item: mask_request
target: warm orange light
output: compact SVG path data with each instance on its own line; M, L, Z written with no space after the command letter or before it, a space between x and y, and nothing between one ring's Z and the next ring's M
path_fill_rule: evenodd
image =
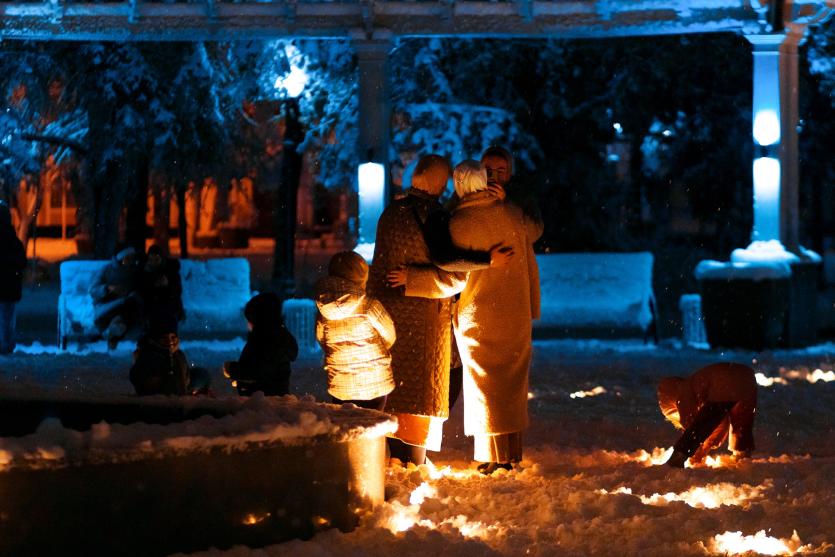
M241 523L248 526L256 525L262 522L271 516L270 512L257 514L253 513L249 513L245 515Z
M633 494L632 489L627 487L621 487L613 491L597 490L602 494L625 494L632 495L640 499L645 505L658 506L664 506L677 500L695 508L715 509L725 505L747 507L749 502L761 498L767 490L772 487L771 481L766 481L763 485L755 486L744 484L738 486L727 482L693 487L683 492L677 493L670 492L663 494L655 493L649 496Z
M821 554L832 548L831 544L825 543L817 548L810 545L803 545L796 531L794 531L790 539L775 538L767 535L765 530L761 530L753 535L744 535L740 532L726 532L715 536L708 544L707 549L712 553L720 555L740 555L753 552L758 554L774 556L783 555L795 555L800 553L809 554Z
M607 393L607 390L601 386L597 386L592 389L584 391L578 391L570 394L570 398L574 399L577 398L583 398L596 396Z

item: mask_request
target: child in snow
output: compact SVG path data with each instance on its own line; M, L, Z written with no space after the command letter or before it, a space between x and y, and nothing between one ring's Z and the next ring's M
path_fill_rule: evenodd
M153 331L140 337L134 355L134 362L128 375L138 395L185 395L210 394L210 379L207 369L196 367L189 367L186 356L180 348L178 336L174 333Z
M244 314L250 331L238 361L224 363L224 374L233 380L240 396L249 396L259 390L268 396L282 396L289 394L289 380L291 372L291 362L295 361L298 354L298 345L296 340L283 323L281 310L282 302L275 293L260 293L251 299L245 306Z
M369 267L362 257L353 252L342 252L334 255L329 264L329 275L316 284L316 303L319 310L316 327L316 334L325 354L329 393L335 403L350 402L362 407L383 410L389 393L395 388L389 350L395 341L395 330L393 321L379 300L368 297L365 290L369 272Z
M702 462L710 451L719 448L729 437L729 448L737 458L746 458L754 448L752 430L757 401L757 386L753 370L745 365L733 363L715 363L702 368L689 377L672 377L663 379L658 386L659 405L664 416L679 429L685 430L674 446L674 451L667 464L674 467L683 467L688 458L693 462Z

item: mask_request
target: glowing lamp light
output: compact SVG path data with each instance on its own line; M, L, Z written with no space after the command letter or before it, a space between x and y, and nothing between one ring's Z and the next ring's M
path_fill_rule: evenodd
M780 214L779 210L781 170L779 159L770 157L761 157L754 160L753 165L754 199L754 240L760 241L779 240L779 220Z
M781 138L781 132L779 118L776 111L772 109L764 109L758 111L754 117L753 130L753 135L756 142L762 146L768 146L773 145L779 142Z
M385 172L383 165L371 161L358 166L359 212L359 229L360 243L371 244L375 243L377 222L382 213L384 206Z
M285 48L285 53L290 64L290 72L277 78L274 84L274 88L284 90L289 98L296 98L300 96L307 84L308 78L307 74L300 65L302 61L303 56L299 50L293 45L287 45Z

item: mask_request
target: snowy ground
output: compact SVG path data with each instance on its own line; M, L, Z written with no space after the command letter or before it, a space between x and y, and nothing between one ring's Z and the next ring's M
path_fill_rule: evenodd
M435 465L389 470L386 503L367 516L354 532L326 531L307 541L295 541L260 549L238 548L196 554L215 556L425 556L697 555L756 554L835 554L835 495L831 486L835 470L835 436L830 410L835 407L835 383L832 371L835 345L823 345L809 350L762 353L723 353L672 346L648 347L638 343L581 341L536 342L531 380L531 426L526 439L526 455L520 469L486 478L472 470L470 441L462 434L460 402L448 424L444 451L431 457ZM758 450L753 461L737 465L720 458L714 467L674 470L651 463L677 438L673 428L663 421L654 399L655 382L662 376L688 373L702 365L719 359L750 363L762 374L760 400L755 432ZM55 356L53 347L23 347L11 357L0 357L0 387L7 397L63 393L90 396L131 393L127 375L131 349L126 346L109 355L101 344ZM222 343L183 343L190 361L212 369L219 397L233 393L218 373L222 361L237 358L241 340ZM293 391L324 397L324 375L317 361L305 361L294 367Z

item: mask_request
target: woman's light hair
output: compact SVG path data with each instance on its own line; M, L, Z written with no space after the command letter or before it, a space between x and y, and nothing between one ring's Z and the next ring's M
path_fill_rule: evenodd
M469 194L487 189L487 179L486 172L478 161L470 159L462 162L455 167L453 174L454 187L457 195L462 198Z

